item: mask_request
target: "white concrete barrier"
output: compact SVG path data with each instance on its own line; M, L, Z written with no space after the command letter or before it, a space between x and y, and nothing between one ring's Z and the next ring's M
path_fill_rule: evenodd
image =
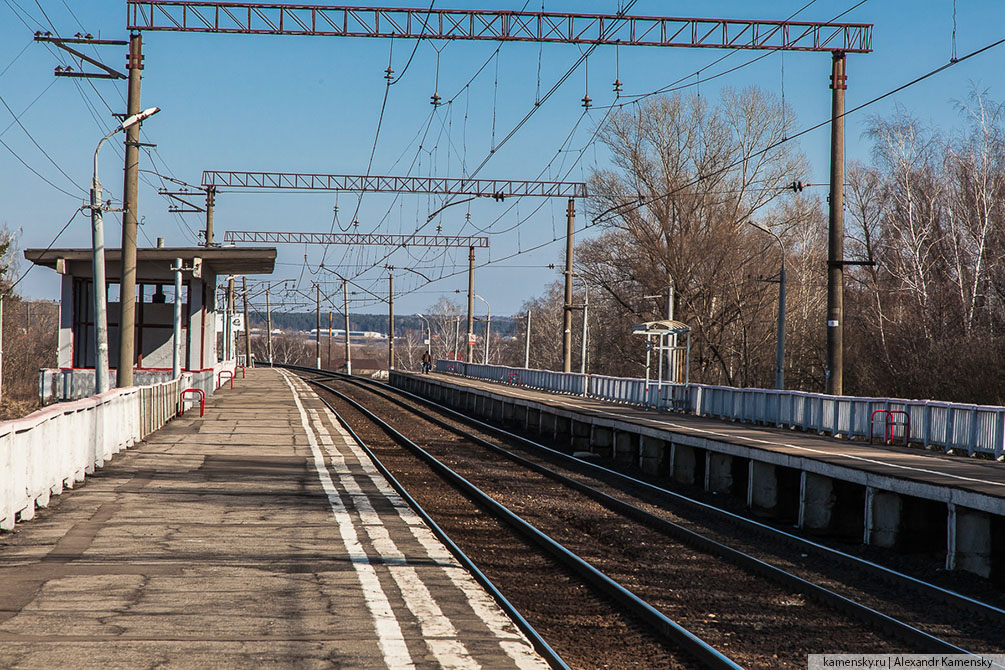
M209 396L215 391L218 372L222 370L235 371L235 362L229 361L200 372L184 373L178 380L111 390L101 395L47 406L23 418L0 422L0 529L11 530L17 520L24 521L34 517L36 507L47 507L51 495L57 495L100 467L118 452L131 446L162 426L176 415L179 392L187 388L200 388ZM186 403L186 411L195 401L190 398Z

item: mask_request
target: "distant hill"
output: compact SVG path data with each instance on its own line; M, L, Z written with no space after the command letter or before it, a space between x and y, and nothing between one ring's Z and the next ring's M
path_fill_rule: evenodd
M273 329L301 331L312 331L316 326L316 312L303 312L291 313L273 312L272 317ZM356 314L350 313L350 329L354 331L371 331L387 335L387 314ZM415 331L425 328L423 320L414 315L395 315L395 335L402 335L408 331ZM491 325L493 334L504 337L513 335L517 328L516 319L508 316L493 316ZM265 328L265 318L256 314L250 314L251 327ZM335 313L333 323L333 328L341 328L343 324L343 315ZM322 312L322 328L328 328L328 312ZM476 332L480 332L483 326L479 321L475 323Z

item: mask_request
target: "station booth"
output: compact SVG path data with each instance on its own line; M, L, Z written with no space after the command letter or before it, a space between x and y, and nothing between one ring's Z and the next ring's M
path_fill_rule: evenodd
M220 360L217 332L227 305L217 296L217 282L234 275L272 274L277 253L275 247L156 247L137 249L135 307L134 384L143 385L169 380L172 372L174 305L174 266L176 259L182 259L182 307L181 370L197 372L211 368ZM40 394L44 402L85 397L94 392L95 347L92 256L91 248L29 249L24 252L27 261L55 270L61 277L61 289L57 368L41 371ZM114 386L119 355L119 344L121 253L120 249L105 249L105 259L110 383Z
M646 363L645 386L647 403L658 408L686 409L688 406L691 329L687 324L674 320L659 320L639 324L633 327L632 334L646 337Z

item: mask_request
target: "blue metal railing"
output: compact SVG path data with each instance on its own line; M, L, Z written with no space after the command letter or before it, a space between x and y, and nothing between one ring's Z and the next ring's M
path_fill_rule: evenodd
M969 454L987 453L999 458L1005 457L1005 407L950 403L941 401L839 396L805 392L695 384L665 384L661 387L641 379L579 374L449 361L437 361L437 371L556 392L580 395L621 403L780 427L793 428L852 438L872 439L873 435L872 412L879 409L904 411L910 416L910 440L925 447L965 451ZM904 425L892 426L892 438L903 439Z

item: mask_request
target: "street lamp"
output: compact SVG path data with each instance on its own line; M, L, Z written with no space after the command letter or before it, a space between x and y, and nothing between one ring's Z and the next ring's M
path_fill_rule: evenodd
M431 328L429 321L421 313L417 313L417 316L425 322L427 328L428 336L426 340L427 348L427 353L431 354L431 341L432 337ZM421 335L421 329L420 332Z
M785 331L786 270L785 265L785 249L779 236L771 230L751 221L746 221L753 227L774 237L779 246L781 258L780 260L778 306L776 349L776 374L775 387L779 390L784 390L784 365Z
M104 242L102 211L102 190L98 175L98 155L103 144L114 135L139 123L161 110L157 107L153 107L128 117L115 129L103 137L97 145L94 153L90 203L92 223L92 282L95 324L96 365L95 369L96 394L106 393L109 387L106 290Z
M490 307L488 302L477 293L473 296L486 304L486 331L484 351L483 360L483 364L488 365L490 334L491 326Z

